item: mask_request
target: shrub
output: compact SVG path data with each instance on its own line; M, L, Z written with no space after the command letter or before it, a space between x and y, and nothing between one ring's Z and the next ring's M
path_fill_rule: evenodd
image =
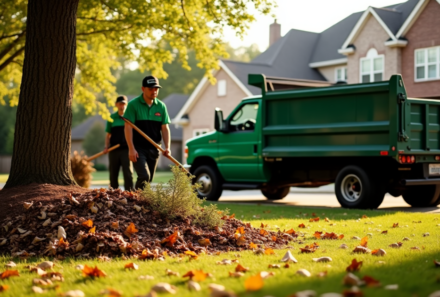
M104 164L95 164L94 167L95 170L98 171L105 171L107 170L107 166Z
M93 167L93 163L88 161L87 160L87 156L84 155L83 152L79 153L75 150L72 157L71 155L71 168L73 176L78 185L85 188L89 188L91 183L92 175L90 174L96 170Z
M215 205L200 207L204 200L199 199L196 191L199 186L198 184L192 184L192 179L195 176L189 176L177 166L172 166L173 178L165 184L159 183L153 188L150 183L145 183L144 189L140 192L140 196L149 203L151 210L157 211L162 215L172 219L179 217L182 218L193 217L194 223L200 225L212 228L216 226L222 227L223 223L221 219L222 214L218 212Z

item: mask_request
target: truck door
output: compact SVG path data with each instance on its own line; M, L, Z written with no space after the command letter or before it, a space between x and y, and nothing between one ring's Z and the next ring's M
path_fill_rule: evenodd
M218 167L226 181L242 181L253 182L264 181L263 172L261 168L262 164L259 153L261 149L260 126L259 106L258 102L250 102L244 104L236 110L227 120L227 125L228 129L227 133L220 133L218 142L219 156Z

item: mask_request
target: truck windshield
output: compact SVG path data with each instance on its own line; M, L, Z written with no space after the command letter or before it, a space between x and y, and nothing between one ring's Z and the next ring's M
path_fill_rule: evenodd
M251 131L255 129L256 122L258 109L259 105L255 103L249 103L251 104L246 104L241 107L234 115L231 119L229 126L231 131Z

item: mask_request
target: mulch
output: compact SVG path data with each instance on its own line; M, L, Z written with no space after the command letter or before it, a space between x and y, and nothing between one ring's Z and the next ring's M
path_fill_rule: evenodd
M283 248L295 239L295 234L289 234L279 231L275 232L258 229L231 216L224 216L224 226L211 229L193 224L191 217L170 220L151 209L150 205L135 192L108 189L90 190L83 188L33 184L17 189L0 190L0 253L25 258L31 256L51 256L61 259L68 257L78 257L93 258L103 256L111 257L128 256L144 259L161 259L165 255L173 256L187 252L211 254L226 251L238 251L250 249L279 248ZM257 248L250 243L257 244Z

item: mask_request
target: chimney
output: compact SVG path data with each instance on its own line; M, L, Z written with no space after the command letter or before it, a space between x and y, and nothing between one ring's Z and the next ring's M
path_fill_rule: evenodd
M278 24L276 19L275 19L273 24L270 25L270 31L269 42L269 46L270 46L276 42L281 36L281 28L280 24Z

